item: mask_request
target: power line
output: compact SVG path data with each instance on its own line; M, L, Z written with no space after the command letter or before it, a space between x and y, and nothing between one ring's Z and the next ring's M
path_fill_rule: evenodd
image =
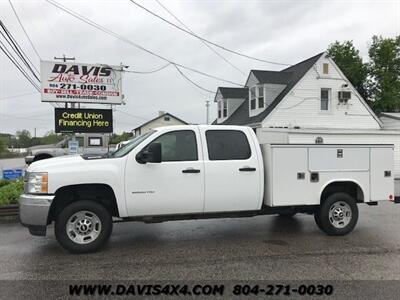
M4 33L0 32L3 37L17 55L29 70L36 79L40 82L40 80L33 69L37 70L33 64L12 35L7 28L4 23L0 20L0 27L3 29Z
M242 74L245 75L245 74L241 69L237 67L230 61L213 48L207 43L203 40L199 39L205 46L223 60L227 63L232 67L238 71ZM161 7L177 21L184 27L189 31L194 34L195 34L188 26L175 15L165 6L158 0L155 0Z
M148 71L139 71L125 70L124 72L139 74L150 74L155 73L164 69L170 65L171 65L171 63L167 63L167 64L160 67L154 70Z
M29 36L22 23L11 1L12 0L9 0L10 5L24 33L33 49L35 53L39 59L40 61L41 59L41 57L38 52L32 41Z
M38 92L40 92L40 88L36 85L32 78L30 78L26 72L18 63L12 55L7 49L3 43L3 42L0 41L0 48L2 51L7 57L14 65L32 85Z
M45 0L45 1L63 11L69 14L87 24L101 31L122 41L135 47L169 63L177 66L203 75L212 78L235 85L243 87L243 85L235 82L218 77L198 70L193 68L188 67L168 59L165 57L145 48L118 34L95 22L90 20L87 18L56 2L52 0Z
M27 93L21 94L5 97L0 98L0 101L5 100L6 100L22 97L31 95L35 95L39 93L37 92L30 92L32 93Z
M189 78L180 70L178 66L174 65L176 69L181 75L183 77L188 81L197 87L202 90L210 93L215 94L215 92L207 89L201 86L193 81Z
M145 118L135 115L122 111L115 109L115 111L129 116L139 119L147 121L150 119L146 118Z
M158 18L172 26L180 30L201 40L209 44L213 45L226 51L246 58L258 61L276 65L286 66L290 66L290 64L283 63L277 62L261 59L241 53L230 49L213 42L206 39L175 24L160 16L148 9L143 6L132 0L130 0L130 2L149 13L157 18Z

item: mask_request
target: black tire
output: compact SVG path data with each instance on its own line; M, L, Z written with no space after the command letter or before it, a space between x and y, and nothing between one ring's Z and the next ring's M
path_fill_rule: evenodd
M73 253L88 253L97 251L107 242L111 234L113 226L111 215L105 207L98 203L84 200L82 201L75 202L65 207L56 218L54 231L57 240L64 248ZM67 223L72 216L77 214L82 214L90 220L95 218L98 234L92 241L85 241L85 243L79 243L72 240L71 233L79 237L79 233L78 235L73 230L67 233ZM80 220L74 219L78 222ZM76 224L71 222L70 222L70 224ZM75 228L77 227L73 226L71 227ZM86 235L81 235L81 237Z
M345 235L352 231L356 225L358 220L358 208L355 200L349 195L345 193L340 192L331 195L326 199L322 203L318 210L314 213L315 220L318 226L323 231L329 235L337 236L340 235ZM334 216L335 208L339 208L339 218L336 220ZM341 220L340 216L345 216L345 218ZM341 209L343 213L341 215L340 211Z

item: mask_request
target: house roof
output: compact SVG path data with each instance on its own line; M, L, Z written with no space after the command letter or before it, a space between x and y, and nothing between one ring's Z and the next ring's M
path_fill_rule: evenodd
M247 87L243 88L227 87L218 87L218 89L216 95L217 97L219 91L223 97L223 98L227 99L231 98L232 99L240 98L238 99L247 99L248 97L248 89Z
M239 125L248 125L262 122L273 110L292 89L325 52L322 52L308 59L291 66L279 72L273 71L267 71L251 70L258 80L260 78L262 83L274 83L285 84L286 86L283 90L264 111L257 115L249 118L249 108L248 101L244 101L238 109L226 120L220 124L228 125L232 124Z
M397 120L400 120L400 113L398 112L381 112L379 115L379 117L386 117Z
M290 79L293 74L293 72L287 71L275 71L255 70L250 70L250 75L251 73L255 76L259 83L263 83L282 84L287 84L290 80Z
M188 123L185 121L169 113L165 113L163 114L158 116L138 126L131 131L133 131L146 125L152 122L153 121L168 115L169 116L187 125Z

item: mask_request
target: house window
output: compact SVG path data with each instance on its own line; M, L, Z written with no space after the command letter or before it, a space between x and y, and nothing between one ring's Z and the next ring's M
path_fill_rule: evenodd
M329 64L327 63L323 63L323 74L328 74L329 72Z
M224 118L227 117L227 101L225 98L223 101L223 116Z
M252 110L256 109L256 87L252 87L250 90L250 109Z
M218 104L218 118L222 118L222 101L219 101Z
M258 107L260 108L264 108L264 86L258 86L257 90L258 92L257 97L258 103Z
M321 91L321 99L320 110L323 111L329 111L330 93L330 89L324 88L322 88Z
M168 116L164 116L164 121L170 121L170 117Z

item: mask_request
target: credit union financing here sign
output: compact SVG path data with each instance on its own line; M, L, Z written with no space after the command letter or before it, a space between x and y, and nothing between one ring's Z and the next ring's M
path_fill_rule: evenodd
M75 133L109 133L113 132L112 114L112 110L108 109L79 109L59 108L55 108L55 129L56 133L66 132Z
M61 62L41 61L41 96L42 102L72 102L91 103L118 104L122 104L122 89L121 85L122 73L119 67L115 67L98 64L93 64L73 63Z

